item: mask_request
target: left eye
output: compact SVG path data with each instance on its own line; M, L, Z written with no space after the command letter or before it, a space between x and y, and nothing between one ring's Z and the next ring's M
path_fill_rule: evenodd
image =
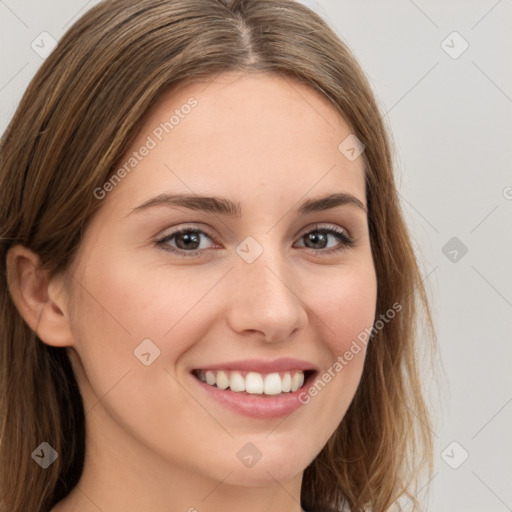
M308 246L308 248L318 251L329 253L334 251L341 250L354 245L354 240L350 237L346 231L332 228L317 228L304 234L301 238L314 246ZM329 237L334 238L337 244L329 246ZM322 249L326 249L329 248L329 251L322 251Z

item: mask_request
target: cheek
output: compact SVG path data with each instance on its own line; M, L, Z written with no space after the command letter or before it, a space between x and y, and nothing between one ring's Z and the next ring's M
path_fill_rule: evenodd
M78 276L77 311L72 321L76 346L81 365L75 367L86 411L93 411L88 420L108 436L103 425L112 425L111 420L123 429L157 452L168 451L168 455L187 462L191 456L191 445L183 441L186 436L200 437L206 430L217 433L219 426L191 397L176 377L175 366L181 357L204 333L204 325L198 319L204 317L206 300L202 300L218 279L191 277L190 272L168 271L159 267L135 270L133 265L129 265L116 258L90 259L84 273ZM152 342L145 345L144 353L149 352L150 365L143 364L143 352L138 348L145 339ZM180 438L183 442L170 442Z
M324 340L332 354L333 359L350 348L352 341L357 339L357 336L372 326L375 318L377 294L377 282L373 264L369 262L344 268L329 278L328 282L322 287L323 293L317 293L312 299L316 315L321 319L320 326L323 326Z
M149 338L162 348L165 340L173 337L171 332L185 328L191 324L186 322L187 315L200 306L200 302L215 282L212 276L201 277L179 269L166 269L159 266L145 268L113 257L89 262L87 268L92 269L79 278L82 284L81 297L81 315L77 322L86 330L95 334L88 338L94 344L107 335L119 351L120 358L127 349L130 354L142 340Z
M72 324L76 350L80 358L89 388L84 399L91 393L89 407L108 392L110 397L125 392L136 401L146 390L160 386L165 390L174 390L172 401L178 401L177 406L182 407L183 394L167 372L176 373L174 368L182 356L203 336L212 307L208 294L222 275L212 275L211 271L201 276L199 270L192 276L190 270L177 268L172 269L159 266L145 267L132 261L123 261L121 255L112 256L98 255L88 259L83 271L77 273L77 310L72 320ZM153 410L162 410L162 403L156 404L148 400L147 405L152 404ZM109 393L115 385L117 391Z
M323 430L323 440L332 434L343 418L358 387L364 365L367 344L374 320L377 295L377 283L373 264L346 267L330 280L328 291L311 297L315 305L314 310L318 318L316 324L321 331L327 354L319 373L316 378L299 398L310 410L311 415L317 419L314 425L310 425L312 435L318 435L318 429Z

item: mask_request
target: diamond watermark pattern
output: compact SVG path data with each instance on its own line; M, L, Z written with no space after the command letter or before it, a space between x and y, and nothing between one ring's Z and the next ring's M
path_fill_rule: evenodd
M365 149L365 145L358 139L356 135L350 134L339 144L338 149L349 161L354 161L363 153Z
M160 350L156 344L150 339L144 339L135 349L133 353L145 366L151 365L160 355Z
M467 246L457 237L452 237L441 249L442 253L451 261L454 263L458 263L465 255L468 251Z
M262 454L258 448L252 443L248 441L237 453L237 457L243 464L249 468L251 468L262 458Z
M457 59L469 48L469 44L462 36L459 32L453 30L441 43L441 48L453 59Z
M237 254L249 264L254 262L263 252L263 248L253 237L249 236L244 239L236 248Z
M452 441L441 453L441 458L453 469L457 469L469 458L469 454L461 444L456 441Z
M46 442L42 442L32 453L31 455L34 461L35 461L44 469L48 468L58 457L58 453L51 445Z
M42 59L46 59L57 45L57 41L47 32L43 31L31 42L31 47Z

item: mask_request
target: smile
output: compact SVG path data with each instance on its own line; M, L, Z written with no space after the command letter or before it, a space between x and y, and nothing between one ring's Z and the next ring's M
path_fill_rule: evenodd
M310 385L318 373L318 367L313 363L291 357L284 357L276 360L255 359L237 360L214 363L203 363L190 370L190 377L195 384L193 388L208 399L208 408L213 403L217 404L223 409L227 409L241 415L264 420L279 418L286 416L305 406L299 398L302 389Z
M283 372L261 373L253 371L233 370L196 370L192 373L197 379L204 383L222 390L229 389L234 392L258 395L277 395L295 392L303 386L305 381L305 372L297 369Z

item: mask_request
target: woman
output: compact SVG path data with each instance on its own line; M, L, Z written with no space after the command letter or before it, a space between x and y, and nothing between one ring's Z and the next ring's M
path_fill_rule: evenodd
M206 511L243 509L247 511L385 511L405 496L418 508L413 486L425 462L431 471L431 438L415 360L415 328L418 303L429 321L428 304L397 197L388 139L368 82L348 49L318 15L294 1L116 0L101 3L83 16L67 33L33 79L2 140L0 177L2 252L1 386L2 436L0 492L4 511Z

